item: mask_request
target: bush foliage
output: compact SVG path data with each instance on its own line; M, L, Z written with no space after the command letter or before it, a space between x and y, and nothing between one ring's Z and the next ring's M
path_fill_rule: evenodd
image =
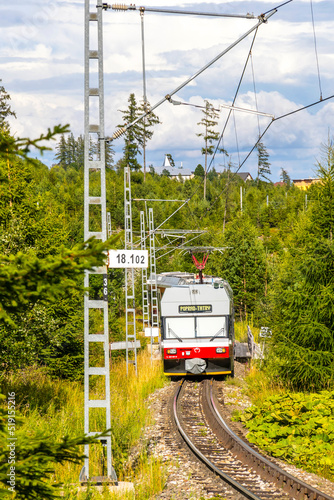
M243 422L249 430L247 437L250 442L255 444L271 455L310 472L317 473L333 481L334 477L334 391L322 391L314 394L298 393L287 393L269 397L262 404L248 408L235 418Z

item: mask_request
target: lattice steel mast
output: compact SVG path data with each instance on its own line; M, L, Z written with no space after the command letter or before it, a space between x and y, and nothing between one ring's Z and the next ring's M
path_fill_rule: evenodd
M103 53L102 14L103 7L102 0L93 1L85 0L85 72L84 115L84 238L86 242L91 236L106 242L107 236L106 201L105 162L104 121ZM108 305L107 282L107 265L85 273L84 284L87 289L90 284L90 276L102 275L103 299L97 300L86 293L84 299L84 432L88 435L94 435L98 432L102 432L111 427L109 360ZM116 474L112 466L111 435L99 439L106 450L107 470L107 478L100 476L94 479L100 481L107 479L117 480ZM91 342L101 344L104 354L104 367L99 367L90 366L89 359ZM102 376L104 381L104 399L90 399L90 376ZM103 314L103 332L90 332L90 315L95 309ZM86 458L80 476L81 482L91 479L89 464L89 453L90 445L85 445L85 452ZM105 428L95 428L95 432L91 431L92 424L97 425L94 417L101 409L105 409ZM91 175L100 175L100 191L98 195L91 196L90 185ZM91 141L98 145L96 154L91 159L90 148ZM99 227L94 227L92 215L95 210L95 217L99 214ZM97 63L97 87L93 87L92 83L96 72L96 61Z
M142 267L142 299L143 321L143 331L149 327L150 314L149 313L149 297L147 281L147 269ZM145 212L141 210L140 215L140 221L141 243L141 250L146 250L146 245L145 222Z
M149 208L149 226L150 260L150 270L151 292L151 328L152 326L151 335L151 354L153 347L153 336L152 332L158 332L159 324L158 298L157 285L156 269L155 246L154 218L153 213L153 208Z
M136 335L136 323L135 300L135 283L134 268L125 268L125 294L126 316L126 359L127 375L129 364L134 364L136 375L137 373L137 358ZM125 250L133 250L132 221L131 198L131 180L130 167L128 166L124 168L124 203L125 225ZM129 360L129 353L133 352L133 360Z

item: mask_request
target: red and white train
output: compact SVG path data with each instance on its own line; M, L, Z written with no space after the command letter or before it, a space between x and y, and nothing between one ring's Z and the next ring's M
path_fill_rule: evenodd
M228 283L220 278L206 276L199 279L192 274L182 273L165 273L157 275L157 285L160 291L160 298L161 332L164 372L167 376L206 375L234 375L234 321L233 298L232 290Z

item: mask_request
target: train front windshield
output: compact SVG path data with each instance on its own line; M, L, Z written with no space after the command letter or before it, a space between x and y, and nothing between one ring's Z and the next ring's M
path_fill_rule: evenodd
M226 316L198 316L194 317L169 317L165 318L164 333L164 339L170 339L177 338L182 339L205 338L211 339L215 338L228 337L228 322Z

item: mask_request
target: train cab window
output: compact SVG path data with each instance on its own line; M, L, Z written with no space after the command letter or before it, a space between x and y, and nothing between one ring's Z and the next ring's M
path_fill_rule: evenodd
M216 316L212 317L204 316L199 316L193 317L166 317L163 330L165 339L177 339L183 341L180 339L199 338L209 338L211 339L221 337L226 338L228 335L227 318L223 316Z
M178 338L194 338L195 334L195 325L193 317L186 317L182 318L176 317L171 317L167 318L166 317L165 339Z
M228 331L226 327L226 318L221 316L217 316L213 317L196 317L196 337L228 337Z

